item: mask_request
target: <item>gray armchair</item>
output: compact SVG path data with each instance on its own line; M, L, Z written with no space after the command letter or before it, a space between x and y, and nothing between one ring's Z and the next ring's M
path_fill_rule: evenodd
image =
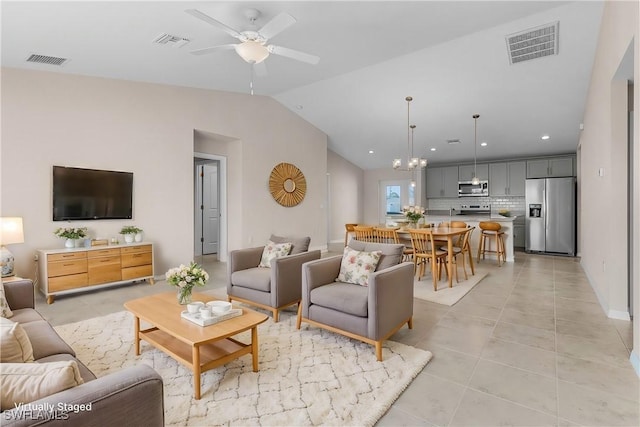
M395 244L368 243L351 240L348 247L360 251L382 250L382 256L374 273L369 276L368 287L335 281L340 271L342 256L335 256L305 263L302 270L302 300L298 310L297 329L304 322L356 339L375 346L377 360L382 361L382 343L396 332L406 323L412 330L414 270L411 262L402 262L404 245Z
M231 251L229 256L227 293L229 302L235 300L269 310L273 313L274 323L279 321L279 311L289 306L300 303L301 297L301 276L302 266L305 262L320 259L320 250L308 251L310 238L294 239L284 237L272 236L270 240L276 243L290 242L293 244L290 255L272 260L270 269L258 267L264 247L258 247Z

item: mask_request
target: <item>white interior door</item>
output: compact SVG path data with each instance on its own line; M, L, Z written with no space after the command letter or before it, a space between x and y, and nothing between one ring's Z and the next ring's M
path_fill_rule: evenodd
M218 166L216 162L203 165L203 254L213 254L218 253L219 230L220 218L219 193Z
M379 189L380 193L379 198L380 202L379 213L379 223L385 224L388 216L397 216L402 214L401 210L403 206L414 205L415 203L415 189L410 184L410 180L395 180L393 181L380 181Z

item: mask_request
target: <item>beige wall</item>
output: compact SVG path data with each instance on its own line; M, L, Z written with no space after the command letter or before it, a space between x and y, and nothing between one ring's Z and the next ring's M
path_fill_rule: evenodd
M21 276L34 277L33 255L38 248L60 248L64 243L53 235L54 229L65 224L51 221L51 167L57 165L129 171L134 173L134 221L117 220L74 222L74 226L88 226L92 237L115 236L122 225L132 223L144 229L146 240L156 242L156 275L161 275L171 266L191 260L193 256L193 159L194 147L206 153L228 155L229 205L229 249L263 244L271 233L311 236L311 246L322 247L326 242L326 135L288 110L271 98L189 88L4 68L2 74L1 215L6 216L23 216L26 243L10 247L16 258L16 271ZM307 194L301 205L285 209L273 200L268 191L268 178L272 168L280 162L290 162L299 167L306 176Z
M633 78L636 82L634 94L634 117L635 127L633 142L636 155L635 162L634 184L635 224L640 224L640 163L637 155L640 151L638 132L639 116L639 72L640 66L639 11L638 2L607 1L605 6L584 118L584 128L580 140L580 179L579 186L581 194L581 244L582 264L606 313L612 317L623 317L627 310L627 253L626 242L629 231L626 226L627 199L626 108L626 82L620 80L619 67L628 48L633 42L634 65ZM637 266L633 286L635 295L634 342L632 361L639 372L638 353L640 346L640 290ZM637 229L633 237L635 244L635 265L639 266L640 245ZM598 174L599 168L604 168L604 177Z
M364 171L352 163L343 158L331 150L327 150L327 169L329 184L330 205L329 242L343 242L345 233L345 224L350 223L358 223L363 222L364 178Z

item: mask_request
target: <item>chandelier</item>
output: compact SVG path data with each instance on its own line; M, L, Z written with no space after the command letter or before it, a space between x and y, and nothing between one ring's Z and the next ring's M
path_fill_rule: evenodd
M407 159L406 166L403 167L401 158L397 158L393 160L392 165L395 170L411 171L417 168L423 168L427 166L427 160L419 157L414 157L413 150L413 133L416 126L410 124L410 104L413 99L410 95L405 98L407 102Z

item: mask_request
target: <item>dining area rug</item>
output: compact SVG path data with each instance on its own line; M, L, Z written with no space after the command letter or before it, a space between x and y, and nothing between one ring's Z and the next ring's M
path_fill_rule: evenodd
M475 266L475 275L471 275L470 269L468 272L468 279L464 280L464 274L460 267L459 276L460 282L456 282L455 277L452 282L452 287L449 289L448 281L444 272L441 280L437 282L437 291L434 291L432 278L429 272L418 281L417 274L414 279L414 297L443 305L452 306L460 300L489 274L489 268L482 266Z
M433 356L430 352L387 340L383 347L383 362L377 362L373 346L305 324L300 330L295 329L296 313L283 312L277 324L270 318L258 327L259 351L259 372L252 372L251 356L244 356L201 375L202 399L193 399L193 375L191 371L164 353L143 341L140 356L135 356L133 338L133 315L126 310L100 317L55 327L60 336L74 349L78 357L98 378L125 367L141 363L151 366L163 377L165 420L166 426L259 425L287 426L296 425L373 426L383 415ZM250 342L249 331L234 337L244 342Z

